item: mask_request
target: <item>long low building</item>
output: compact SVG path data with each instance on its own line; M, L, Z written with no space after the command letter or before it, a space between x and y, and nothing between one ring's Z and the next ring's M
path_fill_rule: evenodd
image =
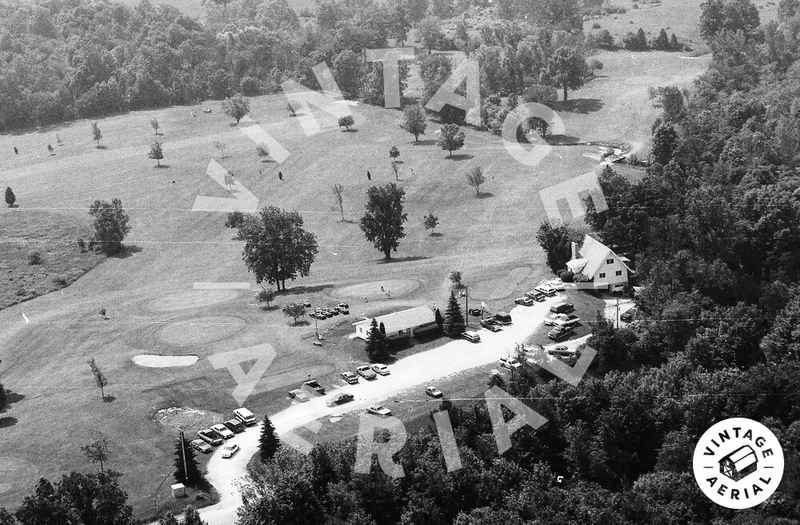
M435 311L425 305L388 314L374 318L379 326L383 323L387 338L392 339L404 337L413 337L416 331L430 328L436 325ZM366 318L354 323L356 337L364 340L368 340L373 318Z

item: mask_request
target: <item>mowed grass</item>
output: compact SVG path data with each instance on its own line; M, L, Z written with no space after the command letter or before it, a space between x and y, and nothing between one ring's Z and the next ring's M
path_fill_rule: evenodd
M102 254L90 251L80 251L77 240L82 237L87 244L92 234L89 221L72 216L38 210L30 211L13 208L0 210L0 281L4 283L0 290L0 309L7 307L68 286L105 258ZM29 256L37 252L41 258L41 264L30 264Z
M325 127L321 133L306 137L297 118L287 118L283 96L254 98L251 116L291 153L284 163L260 162L253 143L222 114L219 102L208 102L211 114L187 107L133 113L100 120L105 149L95 149L88 120L32 133L0 136L1 186L11 185L23 206L16 213L42 209L82 218L93 200L119 197L132 217L127 256L108 259L64 290L0 311L0 381L20 397L3 416L15 419L1 429L0 464L19 466L0 471L0 505L15 507L32 489L37 476L57 477L62 472L92 469L78 449L94 426L112 437L111 467L125 473L122 483L140 517L171 500L162 482L172 469L174 433L152 419L158 410L175 406L195 408L209 413L209 426L238 406L231 394L235 385L229 371L212 367L208 356L269 343L278 355L245 404L257 414L271 413L289 405L285 393L311 374L326 384L336 384L341 372L364 358L356 343L332 351L310 345L313 325L293 326L279 309L288 302L307 299L316 305L349 301L353 318L417 304L446 304L450 270L461 270L473 301L485 301L490 309L507 309L516 297L550 274L533 236L546 215L538 191L598 167L589 147L556 147L538 167L525 166L507 154L498 136L466 129L466 147L452 159L434 144L438 124L432 123L420 144L398 127L400 111L354 105L357 132L341 132L329 116L317 113ZM229 169L260 200L259 206L273 205L300 212L319 244L319 253L309 276L287 284L291 288L277 299L275 308L264 312L247 291L195 292L192 284L199 281L254 281L241 260L242 243L224 226L225 214L190 211L197 195L228 197L228 192L205 174L211 159ZM645 141L656 111L647 100L647 86L689 80L703 64L660 54L640 54L635 69L628 53L609 54L604 75L570 98L589 101L562 112L568 134L587 140ZM366 242L358 226L368 186L395 182L406 191L407 233L391 263ZM199 355L198 363L184 369L144 369L130 361L139 353ZM403 295L368 300L345 293L355 285L414 280ZM158 169L146 155L154 138L148 121L155 116L162 124L166 168ZM93 356L108 375L110 402L101 401L85 361ZM487 178L482 199L465 182L464 171L481 165ZM341 222L331 188L335 181L345 185L345 222ZM387 154L392 145L400 147L403 164L396 182ZM431 212L440 217L439 237L430 237L421 218ZM64 140L55 158L44 154L57 133ZM213 145L216 140L228 145L223 159ZM323 322L323 331L334 322L347 323L338 317ZM100 319L97 309L106 308L109 320Z

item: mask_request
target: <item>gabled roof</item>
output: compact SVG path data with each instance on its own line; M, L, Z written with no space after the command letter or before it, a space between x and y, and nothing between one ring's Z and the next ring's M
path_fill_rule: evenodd
M593 278L598 271L605 263L605 259L612 258L619 259L630 273L634 273L626 263L626 259L618 256L612 250L590 235L587 234L584 239L579 251L580 259L575 259L576 262L585 258L586 262L581 271L586 277Z
M429 324L434 323L436 319L434 311L430 307L424 306L417 307L392 313L375 318L378 324L383 323L387 332L396 332ZM373 318L368 318L352 324L358 326L364 324L370 325Z

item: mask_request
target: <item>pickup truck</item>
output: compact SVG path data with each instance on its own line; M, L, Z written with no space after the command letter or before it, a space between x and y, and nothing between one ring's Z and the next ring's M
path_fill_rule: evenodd
M321 396L326 394L325 388L320 385L317 380L313 379L306 381L302 384Z

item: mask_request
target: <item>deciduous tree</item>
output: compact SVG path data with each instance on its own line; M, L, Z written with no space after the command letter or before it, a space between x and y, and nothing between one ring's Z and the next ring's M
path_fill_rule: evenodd
M242 118L248 114L250 110L250 104L249 99L241 95L237 94L232 97L225 99L222 104L223 110L225 114L234 119L238 125Z
M16 201L16 197L11 187L7 187L5 191L5 202L7 203L8 207L13 207Z
M239 228L240 237L246 242L243 252L243 258L249 270L255 274L257 283L266 282L277 285L278 291L285 290L285 281L307 276L318 251L318 247L315 235L303 229L303 220L299 213L286 211L275 207L269 207L261 210L259 214L244 221Z
M403 204L405 197L405 191L393 183L383 186L372 186L367 191L368 201L366 205L366 212L360 221L360 225L368 241L372 242L375 247L383 252L386 259L390 260L392 251L396 251L400 240L406 236L403 224L407 219L407 215L403 210Z
M298 303L290 303L285 305L283 309L283 313L288 317L292 317L295 325L297 324L299 318L305 315L305 305Z
M427 116L424 108L420 104L405 108L403 119L400 125L401 128L415 136L415 142L419 142L419 136L424 135L427 127Z
M116 198L109 204L108 202L97 200L90 206L89 213L93 218L94 234L92 242L100 244L101 250L107 255L112 255L121 251L123 247L122 242L131 229L128 223L129 217L122 207L122 202Z
M99 463L100 471L104 471L104 465L108 458L110 450L109 446L110 442L108 436L97 429L92 428L90 431L91 438L89 442L81 446L81 449L87 458L93 463Z
M108 383L107 377L105 375L96 363L94 358L92 358L86 362L90 367L91 372L93 376L96 385L101 391L101 399L105 400L106 398L104 393L104 389Z
M482 168L477 166L472 168L466 172L466 178L468 183L475 188L476 192L476 196L480 196L480 189L481 185L485 183L485 176L483 175Z
M157 166L161 167L160 161L164 158L163 150L161 144L155 141L151 146L148 156L150 159L157 160Z
M442 150L449 151L448 158L452 157L452 153L462 148L465 142L465 134L458 125L450 123L452 124L446 124L440 128L440 135L438 139L438 144Z

